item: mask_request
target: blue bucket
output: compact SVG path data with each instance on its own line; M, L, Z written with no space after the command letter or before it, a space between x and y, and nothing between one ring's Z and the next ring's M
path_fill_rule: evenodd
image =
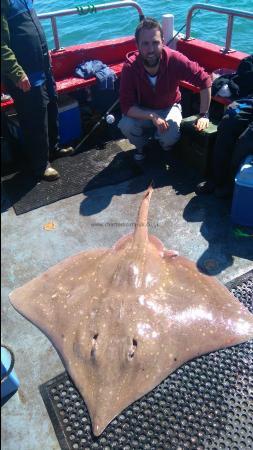
M20 385L19 381L16 375L14 368L14 361L15 363L14 355L11 349L1 344L1 407L5 404L9 398L16 393Z

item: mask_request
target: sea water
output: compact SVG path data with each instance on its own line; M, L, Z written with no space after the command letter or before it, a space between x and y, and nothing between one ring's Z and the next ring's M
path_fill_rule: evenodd
M136 9L131 7L126 7L105 11L100 11L81 16L79 15L74 15L57 18L57 23L61 46L65 46L132 35L139 21L138 13ZM199 11L192 20L191 36L215 43L222 46L225 44L227 21L227 16L225 15L207 11ZM186 20L187 12L192 5L199 2L196 0L139 0L137 2L141 7L145 16L151 16L161 21L163 14L170 13L174 15L175 19L175 30L182 29L182 33L186 32L184 27ZM239 18L235 18L233 30L232 48L249 53L253 53L253 21L248 19ZM55 0L51 1L45 0L34 0L34 4L38 13L74 8L80 5L98 5L109 3L109 1L102 0L83 2L79 0ZM201 0L201 3L214 5L253 12L253 0ZM43 20L43 25L48 40L49 48L53 48L54 44L50 20Z

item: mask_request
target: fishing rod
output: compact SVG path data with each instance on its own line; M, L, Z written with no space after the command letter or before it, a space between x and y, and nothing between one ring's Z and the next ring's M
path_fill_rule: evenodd
M81 146L90 136L101 124L105 119L108 124L112 124L115 120L114 116L112 115L110 115L110 113L116 106L119 102L119 96L116 100L109 108L99 120L92 128L89 133L85 135L85 136L78 145L74 148L75 151L81 147Z
M184 23L184 24L177 32L170 40L166 45L169 46L174 40L181 32L186 26L187 22ZM192 15L192 19L201 11L199 10L198 10ZM210 2L210 0L206 0L205 4Z

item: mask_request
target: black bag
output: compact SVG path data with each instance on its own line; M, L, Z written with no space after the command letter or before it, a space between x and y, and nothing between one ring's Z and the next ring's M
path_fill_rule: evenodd
M224 75L218 78L213 82L212 89L212 96L217 95L218 91L226 84L227 84L231 93L231 99L233 100L253 94L253 54L252 54L241 61L236 72L231 74Z

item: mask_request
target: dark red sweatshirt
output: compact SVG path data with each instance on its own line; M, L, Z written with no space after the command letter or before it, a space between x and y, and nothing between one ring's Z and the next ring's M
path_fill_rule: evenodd
M212 83L209 74L195 62L191 61L184 55L176 51L170 49L164 46L163 49L157 78L156 87L152 86L144 67L142 60L137 51L126 54L126 61L122 70L120 86L120 101L122 113L126 115L130 107L136 106L153 109L164 109L180 101L181 97L179 86L180 81L187 81L194 85L198 86L201 90L211 86Z

